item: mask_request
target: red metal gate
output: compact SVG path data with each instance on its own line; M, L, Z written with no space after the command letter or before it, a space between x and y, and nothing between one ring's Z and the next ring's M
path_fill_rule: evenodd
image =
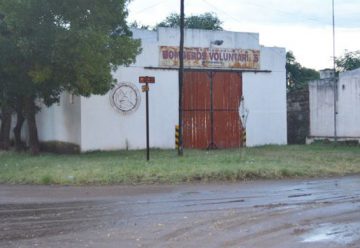
M210 72L188 71L184 73L183 96L183 143L185 148L197 148L201 149L212 148L233 148L242 146L242 127L239 114L239 106L242 93L242 77L241 73L235 72Z

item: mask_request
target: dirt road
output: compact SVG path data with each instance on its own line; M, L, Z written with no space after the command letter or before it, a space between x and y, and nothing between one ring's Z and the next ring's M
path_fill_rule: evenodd
M264 247L268 248L297 247L360 247L360 176L315 180L270 181L228 184L161 186L131 186L85 187L31 186L22 186L0 185L0 247L184 247Z

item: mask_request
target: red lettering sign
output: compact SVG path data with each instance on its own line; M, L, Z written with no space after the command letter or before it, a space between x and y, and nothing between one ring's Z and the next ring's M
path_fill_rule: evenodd
M155 77L147 76L140 76L139 79L139 83L155 83Z

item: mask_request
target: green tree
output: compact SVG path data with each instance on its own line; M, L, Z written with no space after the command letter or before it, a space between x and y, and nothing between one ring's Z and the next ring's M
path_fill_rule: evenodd
M336 59L335 64L336 62L337 70L341 72L346 71L353 70L359 68L360 68L360 50L356 50L358 51L347 52L343 53L345 54Z
M130 26L128 27L133 28L142 29L149 30L150 28L150 26L148 25L141 24L136 21L134 21L128 25Z
M8 80L8 74L5 67L7 58L6 56L6 52L9 48L10 43L3 40L1 34L0 39L0 55L1 53L0 60L0 90L1 88L0 97L0 119L1 123L0 132L0 149L5 149L5 150L9 149L10 145L10 137L11 115L11 109L9 104L8 93L9 84L7 78ZM2 26L0 22L0 33L4 33Z
M22 71L24 68L23 58L15 45L15 41L8 29L5 22L3 22L3 16L0 16L0 90L0 106L2 115L0 133L0 149L9 149L10 145L10 136L11 118L14 111L18 113L17 126L14 131L15 135L15 144L18 149L20 148L21 142L18 125L24 123L23 117L18 104L21 93L27 90L21 87L21 82L28 79L23 77L27 75Z
M68 91L75 95L89 96L93 94L104 94L109 90L115 81L112 75L112 71L116 70L119 65L127 65L133 62L140 51L140 40L133 40L125 20L128 14L126 8L127 0L25 0L0 0L0 12L3 17L2 23L6 25L10 37L21 56L13 56L12 60L20 65L11 75L8 81L11 85L17 72L24 79L21 83L22 90L21 95L23 110L28 123L30 146L31 152L36 155L39 151L39 146L35 116L38 109L34 100L40 99L48 106L58 101L62 91ZM18 57L23 59L17 62Z
M193 15L185 18L184 22L185 28L197 29L216 30L223 30L222 26L221 28L222 23L214 13L208 13L208 12L203 14L197 15ZM175 13L172 13L163 21L156 25L156 27L169 27L178 28L180 25L180 15Z
M298 89L306 87L309 81L311 80L315 80L320 78L319 72L313 69L302 67L300 63L297 62L295 57L292 51L288 51L286 54L286 67L287 83L287 87L289 90Z

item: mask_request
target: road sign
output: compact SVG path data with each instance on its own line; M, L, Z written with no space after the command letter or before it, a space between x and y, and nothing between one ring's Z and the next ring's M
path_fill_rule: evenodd
M150 158L149 139L149 99L148 95L149 91L149 83L155 83L155 77L149 76L140 76L139 79L139 83L146 84L142 86L142 91L145 92L146 102L146 148L147 146L146 152L146 156L148 162Z
M149 87L147 83L146 85L142 85L142 92L144 92L149 91Z
M149 76L140 76L139 79L139 83L147 83L145 84L150 83L155 83L155 77Z

